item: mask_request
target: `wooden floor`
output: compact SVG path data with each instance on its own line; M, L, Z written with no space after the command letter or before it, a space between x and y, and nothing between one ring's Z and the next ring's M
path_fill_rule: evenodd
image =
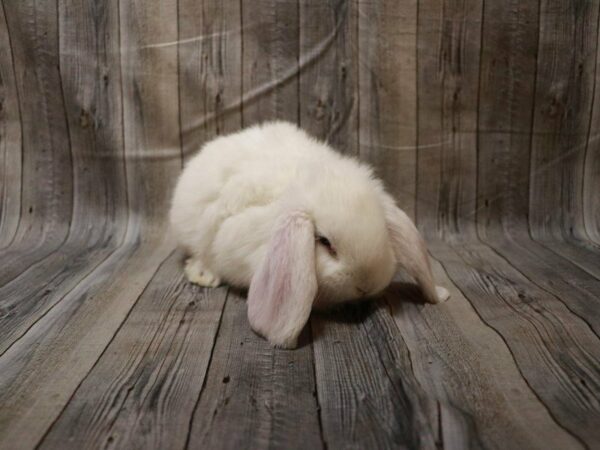
M124 449L384 449L600 449L600 1L530 0L134 0L74 1L0 0L0 450L109 448ZM423 305L413 287L399 278L379 300L312 317L296 351L275 350L249 329L243 295L224 288L204 291L183 281L180 255L166 236L166 217L173 185L192 154L214 137L274 118L293 121L342 152L370 163L399 204L427 236L438 283L450 289L452 298L442 305Z
M484 242L431 243L435 275L453 294L448 302L435 306L421 304L412 284L396 281L380 299L323 315L313 315L296 351L275 350L249 329L243 296L224 287L210 290L192 286L182 279L181 255L173 251L170 242L159 239L75 249L63 247L46 255L24 252L16 263L28 263L23 273L3 273L2 300L0 318L0 449L156 448L161 449L206 448L512 448L567 449L600 448L600 255L583 245L533 242L528 236Z

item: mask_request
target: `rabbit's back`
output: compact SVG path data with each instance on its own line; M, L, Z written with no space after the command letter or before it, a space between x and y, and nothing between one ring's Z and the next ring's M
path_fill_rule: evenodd
M242 250L251 259L260 257L262 238L270 232L272 210L267 207L279 199L288 186L313 167L321 167L336 156L301 130L288 123L276 122L248 128L235 134L220 137L208 143L188 162L177 183L174 194L170 214L171 227L180 245L190 254L206 254L205 259L218 259L216 253L229 255L228 259L241 259L235 255ZM235 233L246 241L234 243L230 239L236 227L242 228Z

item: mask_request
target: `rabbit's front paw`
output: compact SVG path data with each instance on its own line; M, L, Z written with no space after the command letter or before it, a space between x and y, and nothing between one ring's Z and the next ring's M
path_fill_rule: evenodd
M184 269L187 279L192 283L205 287L209 287L213 288L219 286L221 283L221 279L213 274L212 272L203 267L202 263L199 261L191 258L186 260L185 269Z

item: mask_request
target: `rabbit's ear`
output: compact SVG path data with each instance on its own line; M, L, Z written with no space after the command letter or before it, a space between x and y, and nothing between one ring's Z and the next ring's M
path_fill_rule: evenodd
M265 258L252 278L248 294L248 317L252 329L268 339L270 343L278 347L291 348L296 346L298 336L308 319L317 290L317 282L315 270L315 241L313 224L304 213L294 212L281 217L270 240Z
M416 227L406 213L397 207L393 199L386 193L381 193L385 216L388 230L394 253L398 264L404 268L410 276L414 278L419 285L427 301L431 303L436 303L446 300L450 295L445 288L435 285L425 243Z

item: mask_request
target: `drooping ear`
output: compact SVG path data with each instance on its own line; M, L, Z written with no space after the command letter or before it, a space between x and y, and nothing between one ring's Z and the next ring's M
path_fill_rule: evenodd
M405 269L410 276L414 278L420 287L426 300L431 303L436 303L449 299L449 292L441 286L436 286L432 274L428 255L425 243L415 225L405 212L398 208L391 196L386 193L381 193L387 226L397 263Z
M280 217L270 240L265 258L252 278L248 294L248 317L252 329L266 338L273 345L285 348L292 348L296 346L298 337L309 317L314 299L317 292L317 282L315 270L315 241L313 224L305 214L300 212L293 212Z

